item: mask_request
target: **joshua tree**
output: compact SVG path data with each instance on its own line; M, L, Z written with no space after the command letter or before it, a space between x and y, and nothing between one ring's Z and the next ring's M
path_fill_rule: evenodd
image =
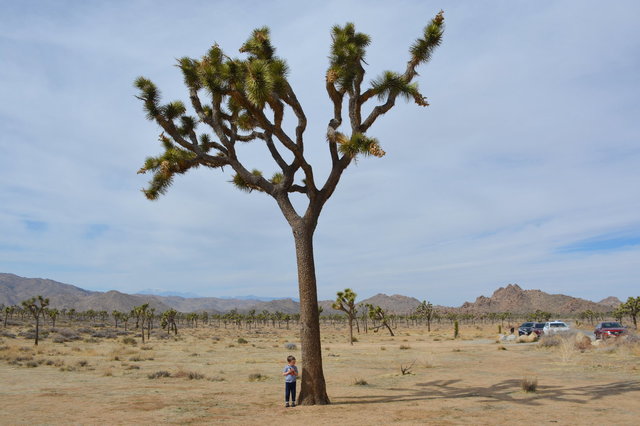
M434 312L433 305L425 300L420 304L416 310L418 316L425 319L427 323L428 330L430 333L430 325L433 318Z
M6 306L4 309L5 316L4 317L4 326L6 329L7 325L7 319L12 316L16 309L16 306Z
M352 346L353 344L353 323L355 316L356 318L357 310L355 304L356 293L348 288L343 291L337 292L337 296L336 301L332 304L332 308L337 310L341 310L347 314L349 329L349 341Z
M352 23L332 28L332 42L326 79L326 89L333 106L333 115L328 124L326 138L332 166L324 184L316 174L304 153L304 134L307 124L307 117L287 79L287 67L285 61L276 56L267 27L256 29L239 50L246 55L245 59L231 58L215 43L201 60L185 57L178 60L189 94L190 104L195 115L189 115L184 104L178 101L161 104L159 91L149 79L140 76L135 82L148 119L155 121L162 129L159 139L165 149L161 155L147 159L139 173L153 172L153 177L148 188L142 191L148 199L154 200L167 191L175 175L200 166L218 170L226 166L235 172L230 182L243 191L265 193L274 199L292 230L296 252L301 318L301 340L304 378L298 399L301 404L329 404L322 366L319 319L313 244L313 237L322 208L334 192L344 171L360 155L381 157L385 154L376 139L366 135L373 124L394 106L398 97L413 101L421 106L429 105L414 81L418 66L429 61L435 48L441 43L444 26L443 12L439 12L426 27L422 36L411 46L409 59L403 73L388 71L372 81L369 87L364 86L366 48L371 41L368 35L357 32ZM256 169L251 170L239 156L238 145L255 141L264 143L275 163L276 172L269 177ZM304 194L308 202L305 212L295 208L289 196L295 193ZM348 117L347 130L340 131L345 103ZM284 129L291 121L285 120L285 113L292 114L295 131ZM209 130L201 133L197 125L204 125Z
M55 328L55 325L57 317L59 316L60 312L59 310L54 308L55 309L46 309L45 311L47 315L50 319L52 323L52 328Z
M167 330L167 333L174 332L174 335L177 335L177 326L175 320L177 313L176 309L170 309L162 313L161 324L162 328Z
M22 306L32 314L36 322L35 341L35 345L38 346L39 336L39 319L41 315L43 315L45 309L49 304L49 299L42 296L38 295L22 302Z
M627 315L631 317L635 328L637 329L637 317L640 313L640 296L638 297L629 297L626 302L621 305L623 310Z
M384 310L379 306L374 306L367 303L368 313L370 318L374 321L379 321L381 324L378 326L374 327L374 331L377 331L380 327L385 326L388 330L391 336L395 336L394 335L393 331L389 324L389 320L388 316Z

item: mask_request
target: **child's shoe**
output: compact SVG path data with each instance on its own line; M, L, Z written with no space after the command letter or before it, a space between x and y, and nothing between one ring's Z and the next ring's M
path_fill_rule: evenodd
M285 408L291 407L290 406L288 402L287 403L286 401ZM294 404L295 406L295 403Z
M296 404L294 400L291 405L291 407L296 407Z

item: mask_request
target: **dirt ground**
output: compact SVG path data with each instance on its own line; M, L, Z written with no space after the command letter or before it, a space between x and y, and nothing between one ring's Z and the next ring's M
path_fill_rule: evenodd
M352 346L346 343L347 329L328 326L323 329L324 370L332 405L284 408L282 369L287 355L293 354L304 369L299 349L287 350L284 345L299 342L296 331L269 327L249 329L206 327L179 330L178 338L160 339L154 335L148 343L125 343L122 336L112 339L87 337L64 343L54 343L53 332L36 347L23 337L0 336L0 424L197 424L220 423L253 424L544 424L637 424L640 417L640 345L612 344L581 350L567 344L546 348L536 343L496 343L496 326L462 326L460 338L453 340L451 326L436 327L431 333L421 328L398 328L396 338L383 333L356 334L358 341ZM537 380L536 392L524 392L522 379ZM409 374L401 374L401 367L409 367Z

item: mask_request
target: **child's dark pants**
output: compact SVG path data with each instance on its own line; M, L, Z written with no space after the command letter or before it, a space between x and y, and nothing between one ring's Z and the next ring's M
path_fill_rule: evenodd
M291 394L291 399L294 403L295 402L296 394L296 382L285 382L285 402L289 402L290 396Z

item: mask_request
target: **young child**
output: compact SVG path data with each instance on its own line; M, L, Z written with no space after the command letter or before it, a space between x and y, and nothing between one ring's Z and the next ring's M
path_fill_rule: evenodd
M298 370L296 366L296 358L291 355L287 357L288 364L284 367L283 374L285 378L285 407L290 407L289 403L290 395L292 401L291 408L296 406L295 400L296 396L296 381L298 374Z

